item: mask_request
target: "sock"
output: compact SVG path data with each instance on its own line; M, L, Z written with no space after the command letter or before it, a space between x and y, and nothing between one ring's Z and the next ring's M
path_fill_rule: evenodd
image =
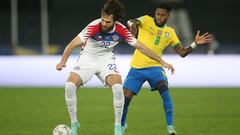
M125 96L125 100L124 105L122 118L121 123L122 126L124 126L126 122L126 119L128 111L128 107L130 103L131 99L131 98Z
M123 88L121 84L115 84L112 86L113 96L114 109L115 121L115 125L121 125L122 111L123 111L124 99Z
M67 82L65 85L65 98L67 106L68 111L70 115L71 123L79 121L77 119L77 103L76 92L77 88L75 84L71 82Z
M167 123L167 125L173 125L173 107L171 98L170 94L168 90L169 89L165 87L165 88L160 90L161 98L162 96L163 103L165 114L166 119Z

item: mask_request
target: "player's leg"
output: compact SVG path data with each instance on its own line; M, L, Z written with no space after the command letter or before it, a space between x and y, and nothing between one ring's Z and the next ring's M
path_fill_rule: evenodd
M168 85L166 81L160 81L158 84L157 88L161 96L163 101L163 105L165 113L165 115L168 127L167 125L167 131L169 135L175 135L176 133L175 129L173 125L173 108L171 96L168 89Z
M111 74L106 77L106 82L108 86L112 88L113 96L114 111L115 119L114 134L117 135L122 135L121 126L121 120L123 108L124 102L124 97L122 83L121 76L118 74Z
M148 81L153 91L154 90L158 90L160 94L163 101L163 105L165 114L166 120L168 127L167 129L168 133L168 134L172 135L176 134L175 130L173 126L173 107L170 92L169 94L168 83L167 78L164 71L161 67L151 67L153 68L149 68L148 74L149 78Z
M124 93L125 99L123 113L121 122L122 128L122 129L123 134L127 127L126 120L128 112L128 108L132 99L134 95L137 95L146 79L145 78L142 73L142 70L131 68L124 82L124 86L123 84L124 89Z
M113 56L111 57L107 57L104 59L100 60L98 65L100 65L100 67L96 70L98 71L97 74L96 74L99 79L106 84L112 89L113 95L114 117L115 117L114 130L114 134L117 135L122 135L121 128L121 120L123 108L124 102L124 97L122 83L121 75L119 73L115 62L115 58Z
M77 135L77 132L80 127L80 125L77 118L77 90L80 86L84 84L89 80L91 79L95 72L94 68L96 67L92 65L86 57L81 57L76 63L74 67L72 72L71 72L66 84L65 89L65 97L69 114L70 114L71 122L71 135Z
M124 104L123 113L121 123L122 129L123 134L127 128L126 120L128 112L128 108L132 99L134 95L134 94L131 90L124 88L124 95L125 99Z
M71 72L67 81L65 85L65 98L67 106L68 111L70 116L71 122L71 135L77 135L77 131L79 127L80 129L80 125L77 118L77 100L76 93L77 89L81 84L82 86L82 80L78 74L73 72Z

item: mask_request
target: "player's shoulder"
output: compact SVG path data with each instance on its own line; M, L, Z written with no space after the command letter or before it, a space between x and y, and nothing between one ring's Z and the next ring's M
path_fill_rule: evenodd
M92 36L93 36L100 31L100 27L101 19L97 19L91 22L85 27L84 31L85 31L87 35Z
M115 23L115 30L114 31L120 34L124 34L128 31L126 27L126 26L121 23L117 21Z
M152 20L153 18L149 15L144 15L142 16L141 16L137 19L142 20Z
M147 19L152 19L154 18L149 15L144 15L143 17Z
M115 24L115 28L114 32L119 34L120 36L127 37L125 36L130 37L131 35L131 34L127 28L126 27L126 26L121 23L117 21Z
M173 27L166 25L165 24L165 29L170 32L175 32L175 29Z

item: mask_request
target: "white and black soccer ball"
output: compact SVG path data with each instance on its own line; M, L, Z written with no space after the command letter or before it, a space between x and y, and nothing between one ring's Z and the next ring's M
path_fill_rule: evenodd
M52 133L54 134L52 135L71 135L71 131L69 127L68 126L64 124L59 124L61 125L57 125L54 129Z

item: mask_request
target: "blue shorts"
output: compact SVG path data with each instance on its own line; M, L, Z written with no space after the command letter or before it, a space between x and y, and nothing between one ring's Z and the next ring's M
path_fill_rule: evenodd
M151 67L147 68L140 68L142 69L131 68L124 82L124 83L123 87L131 91L136 95L137 95L145 81L149 81L148 82L151 88L151 90L156 90L157 86L157 84L161 81L166 81L167 83L167 78L164 69L160 67Z

